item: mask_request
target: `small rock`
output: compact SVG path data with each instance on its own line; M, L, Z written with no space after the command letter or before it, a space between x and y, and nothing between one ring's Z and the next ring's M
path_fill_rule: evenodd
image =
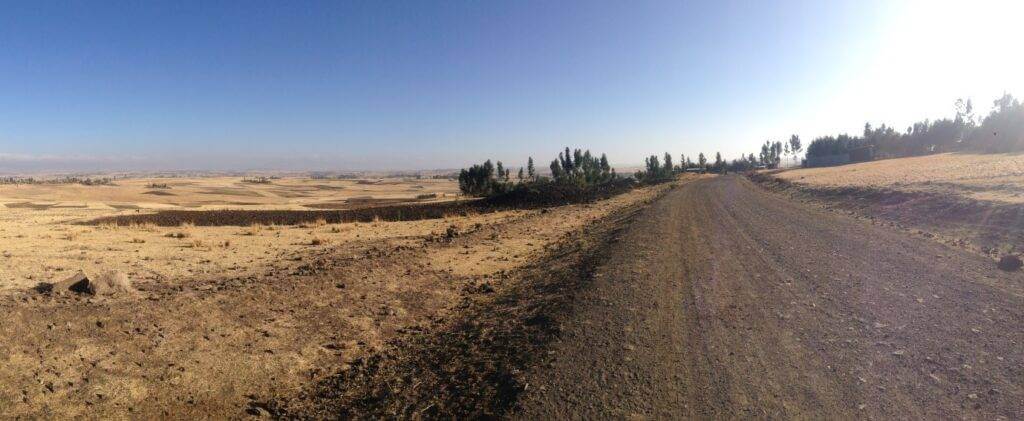
M260 403L252 402L247 409L246 412L250 415L254 417L264 418L268 418L272 415L267 409L264 404Z
M1024 264L1020 258L1016 256L1012 255L1005 255L1001 257L997 265L998 268L1005 271L1015 271L1020 269Z
M130 293L134 292L130 281L126 274L119 272L107 272L95 277L90 276L80 271L68 278L51 286L48 291L59 293L66 291L86 295L114 295L124 293Z

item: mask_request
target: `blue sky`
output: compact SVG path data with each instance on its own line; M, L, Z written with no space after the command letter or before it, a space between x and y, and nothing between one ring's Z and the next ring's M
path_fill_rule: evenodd
M799 133L805 138L837 131L858 131L865 121L905 125L916 119L949 115L956 97L970 97L985 105L1003 91L1024 93L1021 83L1024 70L1016 44L1020 8L1012 2L973 5L855 1L762 2L578 1L156 2L5 2L0 27L0 170L155 169L406 169L455 168L491 157L516 165L531 155L545 164L564 144L608 152L614 163L630 166L650 153L722 153L729 157L755 150L760 142Z

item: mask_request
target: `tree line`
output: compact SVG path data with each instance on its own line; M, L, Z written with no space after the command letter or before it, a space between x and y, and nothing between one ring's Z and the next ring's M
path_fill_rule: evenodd
M88 177L78 177L70 176L48 179L38 179L31 177L23 177L7 176L5 177L0 177L0 184L78 184L86 186L109 186L114 185L114 179L107 177L96 178Z
M884 124L874 128L870 123L866 123L860 136L845 134L817 137L807 148L807 157L820 157L845 154L857 149L871 147L877 157L903 157L950 151L1011 152L1024 150L1024 104L1008 93L993 101L992 110L984 117L977 116L971 100L958 99L954 104L955 116L932 121L927 119L910 124L903 132Z
M458 177L460 191L468 196L485 197L508 192L518 187L549 183L554 183L585 188L600 185L614 181L632 178L636 182L650 184L671 180L678 174L684 172L715 172L739 171L762 167L778 166L781 154L799 153L800 149L799 137L794 136L788 144L766 142L759 159L752 154L727 162L720 153L715 153L714 160L710 161L702 152L695 159L682 153L677 162L674 156L666 151L662 156L654 155L645 158L644 167L629 176L622 176L612 167L606 154L592 154L589 150L564 148L549 164L549 175L540 175L531 156L524 167L519 167L516 172L501 161L488 160L460 170Z
M513 169L506 167L502 161L493 162L489 159L482 163L461 170L458 176L460 190L468 196L484 197L508 192L518 187L554 183L582 188L592 187L623 179L610 164L608 157L603 153L599 156L588 150L566 148L549 164L550 176L539 175L533 158L529 157L525 167L519 167L513 177Z

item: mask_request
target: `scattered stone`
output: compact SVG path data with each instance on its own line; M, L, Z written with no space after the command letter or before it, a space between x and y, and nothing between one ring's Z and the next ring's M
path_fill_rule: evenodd
M1001 257L997 265L998 268L1005 271L1016 271L1020 269L1024 264L1020 258L1016 256L1012 255L1005 255Z
M80 271L70 277L51 286L47 292L60 293L70 292L82 295L109 295L128 294L135 293L130 280L125 273L115 271L111 272L107 272L95 277L87 275L84 271ZM41 287L36 289L42 291Z
M249 406L246 411L250 415L254 417L265 418L271 417L271 413L267 408L265 404L257 402L250 402Z

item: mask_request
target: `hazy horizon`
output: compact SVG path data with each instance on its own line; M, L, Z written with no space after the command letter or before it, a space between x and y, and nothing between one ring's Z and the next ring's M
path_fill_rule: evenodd
M105 171L224 170L314 171L419 170L459 168L490 158L518 168L531 155L542 168L566 145L607 153L614 166L635 166L649 154L722 154L729 159L753 151L766 139L783 140L795 132L806 141L825 134L859 133L865 122L903 127L918 120L951 116L956 98L971 98L981 114L1004 92L1024 96L1024 64L1016 32L1024 12L1020 2L698 2L573 2L390 4L371 2L283 4L178 3L174 2L8 5L0 21L0 93L0 173Z

